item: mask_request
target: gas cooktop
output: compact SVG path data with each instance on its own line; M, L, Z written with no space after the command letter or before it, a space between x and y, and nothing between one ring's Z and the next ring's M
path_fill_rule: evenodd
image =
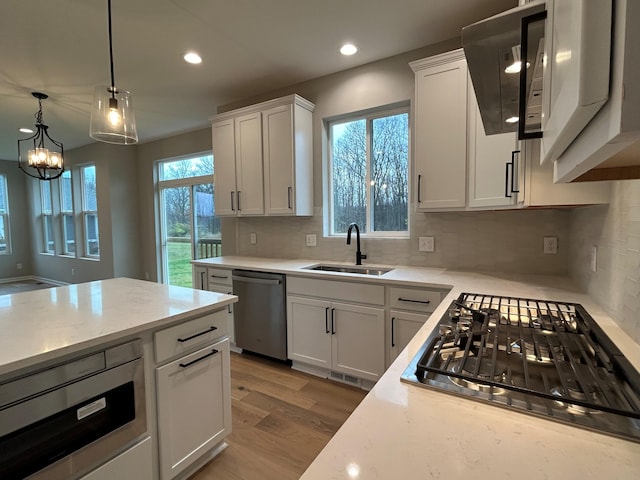
M640 442L640 375L580 304L468 293L462 293L450 306L448 310L403 374L402 380L408 382L554 420L563 422Z

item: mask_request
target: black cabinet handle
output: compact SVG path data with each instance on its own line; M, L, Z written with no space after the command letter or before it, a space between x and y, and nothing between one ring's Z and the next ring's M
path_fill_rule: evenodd
M395 345L394 327L395 321L395 317L392 317L391 320L391 346L394 347Z
M287 191L288 199L288 208L291 209L292 207L292 187L288 187L288 193Z
M194 364L214 355L218 353L218 350L214 349L211 352L201 357L185 364L181 363L178 365L183 368L186 368Z
M240 211L241 211L240 194L242 192L238 191L236 192L237 202L237 210Z
M325 333L328 334L330 333L328 323L328 317L329 307L326 307L325 312Z
M400 297L399 296L398 301L408 302L425 304L429 304L430 302L429 300L423 301L418 300L406 299Z
M217 330L217 327L213 326L212 325L209 329L199 333L190 336L185 338L178 338L177 341L182 343L193 339L200 336L205 335L213 331Z
M335 308L331 308L331 333L334 334L336 333L335 328Z
M422 175L419 174L418 177L417 194L418 192L417 198L417 202L420 203L421 203L421 179Z
M235 211L234 204L234 192L232 191L230 192L231 198L231 210L234 211Z
M210 275L211 278L227 279L230 277L226 276L221 276L213 274Z
M228 307L228 313L231 314L232 314L231 304L229 304Z
M505 197L511 198L512 197L511 193L520 193L519 189L515 189L515 175L516 165L515 160L516 154L520 154L520 150L515 150L511 152L511 162L506 162L505 169ZM509 178L512 185L509 188ZM509 170L511 170L511 174L509 176ZM511 166L511 169L508 167Z
M201 285L201 289L204 290L205 288L204 282L204 278L205 272L203 271L201 272L200 273Z

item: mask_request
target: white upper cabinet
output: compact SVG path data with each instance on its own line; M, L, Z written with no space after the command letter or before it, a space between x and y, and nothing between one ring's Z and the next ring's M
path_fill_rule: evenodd
M416 190L417 211L427 211L435 209L463 209L466 204L466 146L467 124L467 68L462 49L411 63L411 67L415 73L416 88L415 93L415 120L413 134L415 141L415 157L414 183Z
M300 100L296 103L275 107L262 112L263 126L263 142L265 209L267 215L313 215L312 112L313 106Z
M467 75L466 63L462 49L409 64L416 74L415 125L415 167L416 202L418 212L461 210L506 209L546 206L562 206L603 203L608 203L610 186L608 182L554 185L552 164L540 165L540 140L516 141L516 133L486 135L471 82Z
M218 115L212 118L212 135L215 171L216 215L223 216L299 215L313 215L312 120L313 104L296 95L289 96Z

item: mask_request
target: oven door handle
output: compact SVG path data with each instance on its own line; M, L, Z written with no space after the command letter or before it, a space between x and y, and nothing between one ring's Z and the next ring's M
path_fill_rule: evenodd
M218 350L214 349L212 351L190 362L186 363L179 363L179 367L186 368L207 358L217 354L218 352L219 354Z

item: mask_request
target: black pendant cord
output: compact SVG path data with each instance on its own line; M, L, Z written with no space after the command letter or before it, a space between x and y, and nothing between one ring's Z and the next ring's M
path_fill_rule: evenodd
M116 99L115 98L115 92L114 69L113 57L112 36L112 29L111 6L111 0L107 0L108 4L108 25L109 45L110 63L111 85L111 90L112 98Z

